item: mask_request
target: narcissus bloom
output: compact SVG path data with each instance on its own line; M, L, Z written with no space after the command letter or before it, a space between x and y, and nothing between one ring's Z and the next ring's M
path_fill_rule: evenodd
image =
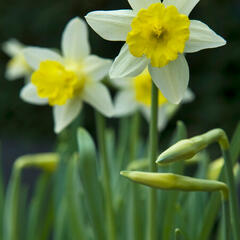
M226 41L215 33L206 25L200 21L190 20L188 16L199 0L165 0L162 2L159 0L128 0L133 10L101 11L90 12L86 17L87 22L96 32L106 40L126 42L112 65L110 72L110 77L115 78L134 77L141 73L148 65L150 73L154 82L169 101L173 103L179 103L183 97L188 85L189 79L189 69L184 53L189 53L196 52L203 49L217 47L225 45Z
M10 39L2 45L2 50L11 58L8 63L7 66L5 75L6 79L11 80L15 80L22 77L27 78L29 77L32 71L31 67L28 65L24 57L23 53L24 45L17 40L15 39Z
M83 102L87 102L103 114L110 117L113 113L113 108L110 95L108 90L100 81L107 75L112 62L111 60L100 58L94 55L90 55L90 48L88 38L87 26L84 21L78 18L74 18L67 25L63 33L62 40L62 56L52 50L36 47L29 47L24 50L24 55L29 65L35 70L31 78L31 83L27 84L22 90L20 95L22 99L30 103L41 105L48 104L53 107L53 111L55 126L55 132L58 133L73 121L81 111Z
M139 110L147 120L150 120L151 91L151 85L152 81L151 76L147 68L141 73L141 74L133 78L116 79L112 79L113 84L120 89L119 93L116 95L115 102L115 112L114 116L119 117L129 115L134 113ZM176 105L169 102L163 95L159 90L158 95L158 107L159 105L158 114L158 130L161 131L166 125L168 121L173 115L177 110L181 104ZM186 103L191 101L195 98L191 90L187 89L184 97L182 103Z

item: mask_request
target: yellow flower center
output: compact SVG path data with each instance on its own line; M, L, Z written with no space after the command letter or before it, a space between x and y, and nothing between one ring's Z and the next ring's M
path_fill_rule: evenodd
M40 66L38 70L34 72L32 76L31 81L37 88L37 92L40 98L48 98L50 106L59 105L63 105L70 99L79 95L83 89L86 79L85 75L74 71L70 68L68 69L58 62L54 61L47 60L40 63Z
M140 57L145 56L151 60L151 65L154 67L163 67L171 61L173 61L177 59L179 53L183 53L184 51L186 41L189 39L190 32L189 28L190 24L189 18L185 14L180 14L175 6L170 6L166 7L161 3L157 3L150 5L148 9L141 9L133 20L132 23L132 30L128 34L126 41L129 47L131 54L136 57Z
M141 74L134 78L133 79L133 86L134 88L136 101L142 104L149 106L151 105L151 92L152 80L149 72L147 68L141 73ZM158 105L160 106L166 103L167 101L167 100L159 90L158 93Z

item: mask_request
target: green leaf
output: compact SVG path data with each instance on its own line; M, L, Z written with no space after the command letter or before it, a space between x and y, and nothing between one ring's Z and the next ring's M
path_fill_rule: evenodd
M95 236L95 239L105 240L105 229L103 207L103 201L102 190L101 192L102 187L99 181L98 173L97 168L97 159L95 146L93 141L90 135L84 129L80 128L77 133L77 137L79 152L79 170L82 184L85 198L86 200L87 208L90 218Z
M28 221L26 230L27 240L33 240L31 239L39 240L48 239L50 234L53 223L53 198L52 194L48 194L52 192L51 176L50 175L45 173L40 176L35 187L33 196L31 200L29 208Z
M0 238L2 238L3 230L2 225L3 227L3 220L4 204L4 184L3 180L2 163L1 147L1 143L0 146Z
M21 173L19 169L15 168L13 168L13 169L7 189L7 190L4 209L3 232L3 239L6 240L18 240L19 238L19 220L19 212L20 206L19 204L20 200L19 195L21 191L21 182L20 184L21 178Z
M187 137L187 129L185 125L182 121L178 121L177 124L176 130L173 137L171 141L171 145L172 145L183 139L186 139Z
M54 228L53 239L56 240L66 240L67 233L68 229L67 209L66 196L65 189L66 191L66 176L67 162L69 154L68 151L66 154L64 153L61 154L61 158L58 166L57 171L55 174L54 185Z
M233 164L235 164L237 162L240 152L240 122L239 122L232 138L230 146L230 151Z
M213 193L210 198L204 212L203 219L200 223L199 231L198 231L196 239L199 240L205 240L209 239L211 233L213 229L214 224L221 205L221 197L219 193Z
M19 196L19 204L18 221L18 231L19 233L18 240L25 240L26 238L26 230L27 220L26 216L28 215L28 187L24 186L23 187L21 190L21 194Z
M68 216L69 225L69 229L71 232L71 239L80 239L82 240L87 239L86 236L85 232L84 219L84 208L82 204L80 203L82 202L80 190L81 188L80 179L78 169L78 164L77 159L78 158L74 157L72 158L68 165L66 179L66 200Z
M173 191L168 193L164 192L165 196L161 197L162 202L163 204L159 206L164 212L163 224L162 231L162 238L168 240L166 239L170 239L170 237L174 229L175 211L176 213L177 204L179 196L180 193L177 191ZM186 127L182 121L178 121L175 133L171 142L173 144L183 139L187 138L187 131ZM184 162L176 162L178 163L174 163L169 167L169 171L173 173L181 174L183 171Z
M67 239L68 229L68 221L69 223L67 216L67 203L66 198L63 198L59 200L58 208L56 213L54 217L55 222L54 223L54 240L65 240Z
M208 194L206 193L202 193L194 192L189 194L188 199L186 202L186 205L184 209L187 214L187 216L189 220L188 229L188 233L190 237L194 238L199 230L200 224L198 224L202 219L202 214L204 211L208 202ZM207 174L208 165L210 160L206 152L203 152L201 161L199 161L197 171L195 175L196 178L200 178L205 179L207 178L206 174ZM192 209L196 209L193 212Z

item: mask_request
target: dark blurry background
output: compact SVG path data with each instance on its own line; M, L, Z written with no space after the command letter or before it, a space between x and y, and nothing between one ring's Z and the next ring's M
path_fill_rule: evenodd
M240 117L240 0L201 0L190 16L193 19L201 20L226 39L228 43L225 47L201 51L201 52L187 55L191 72L190 87L196 95L196 100L192 103L184 105L179 112L170 122L164 134L168 135L174 126L177 119L183 120L188 127L190 135L198 134L215 127L223 127L230 136ZM61 34L67 22L73 17L78 16L83 17L90 11L129 8L127 0L46 0L39 1L22 0L1 1L0 14L0 44L11 38L16 38L25 44L46 47L60 47ZM5 66L9 58L1 52L0 57L0 139L3 149L5 173L9 176L10 166L17 156L28 153L50 151L54 146L56 136L53 132L53 122L51 108L47 107L40 107L24 103L19 97L19 92L24 82L20 80L10 82L4 79ZM113 58L118 54L121 44L105 41L90 29L90 40L92 47L92 52L101 56Z

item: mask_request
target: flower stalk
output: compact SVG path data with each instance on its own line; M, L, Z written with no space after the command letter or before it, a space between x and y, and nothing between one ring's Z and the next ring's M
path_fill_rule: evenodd
M133 240L137 240L140 238L139 233L140 235L139 226L140 228L139 223L138 208L136 204L134 203L136 202L138 197L137 194L137 187L139 187L135 184L132 184L131 191L132 189L132 199L131 197L132 204L131 213L133 226L131 236ZM132 162L136 159L137 147L138 140L139 120L139 114L137 111L133 116L131 120L131 124L130 149L130 161Z
M230 214L233 233L234 239L236 240L240 239L240 234L239 223L240 225L239 209L237 199L238 199L237 195L236 188L233 171L232 161L230 155L229 148L225 149L224 146L221 145L222 153L224 158L225 166L225 174L227 182L227 183L229 187L230 197L229 195L230 201Z
M229 239L230 227L229 229L230 225L230 214L229 210L230 212L229 205L229 200L226 200L222 199L222 204L223 214L222 212L223 216L222 215L223 219L223 239L225 240L229 240L230 238Z
M107 227L108 235L108 240L116 240L116 236L115 219L113 205L112 194L110 182L110 177L108 161L107 150L106 146L105 129L105 120L103 116L100 113L96 112L96 119L97 135L98 141L101 157L102 162L103 180L103 185L105 197L106 205L106 220L108 228Z
M156 166L155 161L157 154L157 149L158 141L157 137L158 131L157 132L158 112L158 89L154 83L152 81L152 89L151 106L151 110L150 131L150 136L149 157L149 171L152 172L157 172L157 164ZM157 236L157 225L156 227L157 219L157 195L156 190L151 188L149 191L148 213L148 220L147 235L147 239L151 240L155 240Z

